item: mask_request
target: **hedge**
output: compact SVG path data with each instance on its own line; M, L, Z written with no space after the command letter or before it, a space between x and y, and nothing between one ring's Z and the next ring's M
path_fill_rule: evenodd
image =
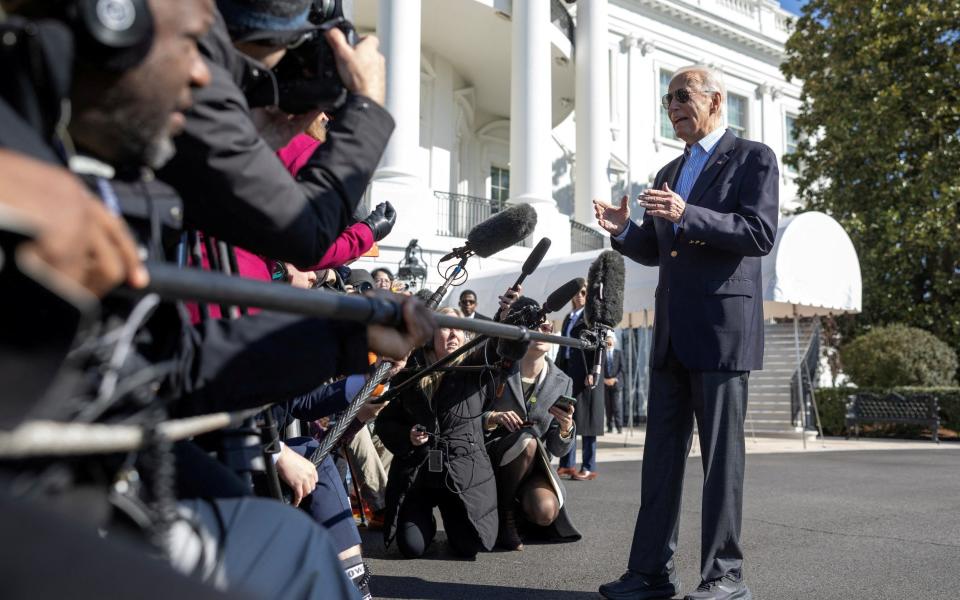
M844 387L846 388L819 388L815 390L817 404L825 436L846 436L845 419L846 411L845 407L848 396L857 393L873 393L881 396L893 392L906 396L917 394L935 395L939 401L941 424L940 439L960 438L960 387L934 388L902 387L885 389ZM861 437L930 437L930 432L921 426L915 425L869 425L861 427Z
M907 386L926 387L957 386L956 373L958 366L958 358L955 350L928 331L899 324L894 324L874 329L856 338L840 348L840 360L845 372L858 387L887 388Z

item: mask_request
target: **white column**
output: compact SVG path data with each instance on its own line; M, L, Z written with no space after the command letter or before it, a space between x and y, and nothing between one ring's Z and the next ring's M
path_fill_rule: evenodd
M556 207L552 195L551 162L552 98L551 81L550 0L523 0L513 2L512 27L510 143L510 189L512 202Z
M576 107L575 111L576 127L575 219L586 224L595 223L592 206L593 198L609 200L610 186L607 172L610 152L608 54L607 0L585 0L577 3L576 45Z
M386 59L386 107L397 123L375 176L375 180L390 180L401 183L417 179L416 158L419 145L420 110L420 55L421 33L421 0L379 0L377 34L380 40L380 49Z

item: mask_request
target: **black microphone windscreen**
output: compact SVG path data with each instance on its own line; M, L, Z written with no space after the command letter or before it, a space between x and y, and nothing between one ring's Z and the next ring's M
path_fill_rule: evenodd
M558 311L565 307L581 289L581 279L576 278L569 281L551 293L542 306L543 312L546 314Z
M589 270L587 284L587 297L584 312L584 316L588 326L602 325L611 328L617 327L623 316L623 298L625 278L625 267L622 255L614 250L606 250L593 263Z
M549 249L552 241L547 237L541 239L537 245L531 252L523 264L521 270L524 275L529 275L533 273L539 265L542 260Z
M537 221L537 213L529 204L517 204L499 212L472 228L467 237L467 246L479 256L486 258L521 241L530 235L536 227Z

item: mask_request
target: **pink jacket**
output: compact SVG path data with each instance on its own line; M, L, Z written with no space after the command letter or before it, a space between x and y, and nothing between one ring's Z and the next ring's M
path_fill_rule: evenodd
M343 231L319 262L306 270L320 270L340 266L359 257L369 250L374 244L373 234L369 226L362 222L353 224ZM321 142L305 134L299 134L293 138L289 144L276 153L290 173L295 176ZM273 262L236 246L235 250L239 275L246 278L270 281ZM199 307L193 303L188 303L187 307L193 324L200 321ZM220 307L216 305L208 305L210 318L221 319ZM203 267L209 269L209 264L205 249L201 243L201 251ZM252 315L260 310L256 308L250 308L248 312Z

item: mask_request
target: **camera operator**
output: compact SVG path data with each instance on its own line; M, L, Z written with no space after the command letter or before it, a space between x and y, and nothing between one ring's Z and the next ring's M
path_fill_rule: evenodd
M291 176L258 131L241 86L252 70L266 70L281 59L288 44L299 40L307 23L310 1L231 0L219 2L227 22L218 14L211 31L199 41L211 75L211 85L195 92L193 107L186 112L184 132L176 141L177 154L158 175L176 188L184 201L186 224L259 254L307 268L319 263L337 236L346 228L383 153L394 122L382 106L385 93L385 66L375 37L367 37L351 48L340 29L332 28L324 35L335 56L337 72L349 93L343 106L334 112L325 143L319 145L295 177ZM240 38L267 30L275 39L237 44L263 63L243 55L231 43L230 35ZM289 120L290 131L302 132L317 113L312 113Z

